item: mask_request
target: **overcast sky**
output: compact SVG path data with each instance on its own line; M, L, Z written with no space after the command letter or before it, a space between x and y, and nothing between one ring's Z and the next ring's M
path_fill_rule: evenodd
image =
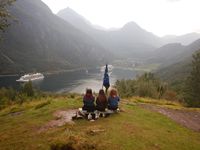
M42 0L49 6L54 13L56 13L60 10L67 7L71 8L83 16L87 19L92 23L106 28L112 28L121 27L128 22L133 21L143 28L159 36L162 36L171 34L180 35L192 32L200 32L200 0Z

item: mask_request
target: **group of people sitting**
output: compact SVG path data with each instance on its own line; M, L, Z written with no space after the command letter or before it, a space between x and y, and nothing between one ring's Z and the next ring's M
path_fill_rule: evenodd
M111 111L116 111L118 108L118 104L120 100L119 95L118 97L117 90L115 89L111 89L108 98L106 95L103 89L100 89L97 97L95 102L95 97L93 96L92 89L88 89L87 88L86 93L83 98L83 104L84 104L82 108L83 111L91 112L91 113L95 111L101 112L105 112L106 110L107 109Z

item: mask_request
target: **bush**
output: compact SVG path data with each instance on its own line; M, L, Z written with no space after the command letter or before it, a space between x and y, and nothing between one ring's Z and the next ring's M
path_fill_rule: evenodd
M187 78L185 86L184 98L187 105L189 106L196 107L200 107L200 50L196 52L193 56L192 66L192 70L189 77Z
M123 97L130 97L134 95L136 90L136 87L135 80L117 80L116 83L116 85L115 85L118 91L120 96Z
M6 106L11 104L15 102L13 101L15 101L17 97L17 93L14 89L10 88L1 88L0 91L0 109L2 109Z
M160 98L162 97L166 90L167 89L167 85L163 83L159 80L156 78L155 78L154 74L150 73L146 73L134 80L120 80L116 81L116 87L118 91L120 96L123 97L139 96L143 97Z
M140 96L141 97L147 97L156 98L159 96L157 96L158 94L156 90L156 88L153 84L152 82L139 82L138 85L138 87L136 91L136 95Z
M29 97L35 96L34 95L34 90L32 84L32 83L30 80L29 82L24 84L22 88L22 92L25 94Z
M164 99L173 101L178 100L177 93L175 91L167 90L164 95L163 97Z
M0 109L2 109L9 105L16 104L22 104L26 101L31 100L29 99L35 98L46 97L47 95L47 94L40 91L39 90L37 91L34 90L31 82L27 82L29 83L24 84L21 89L22 90L18 91L12 88L1 88L0 91Z

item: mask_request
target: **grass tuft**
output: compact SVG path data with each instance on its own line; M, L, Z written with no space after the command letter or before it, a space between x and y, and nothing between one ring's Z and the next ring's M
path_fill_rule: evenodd
M43 102L35 106L35 109L39 109L45 106L50 104L52 102L49 100L44 102Z

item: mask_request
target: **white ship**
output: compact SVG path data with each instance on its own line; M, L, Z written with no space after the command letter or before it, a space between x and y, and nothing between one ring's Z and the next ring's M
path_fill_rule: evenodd
M40 73L35 73L31 74L26 74L20 77L21 78L15 81L21 82L25 82L37 80L41 80L44 79L44 75Z

